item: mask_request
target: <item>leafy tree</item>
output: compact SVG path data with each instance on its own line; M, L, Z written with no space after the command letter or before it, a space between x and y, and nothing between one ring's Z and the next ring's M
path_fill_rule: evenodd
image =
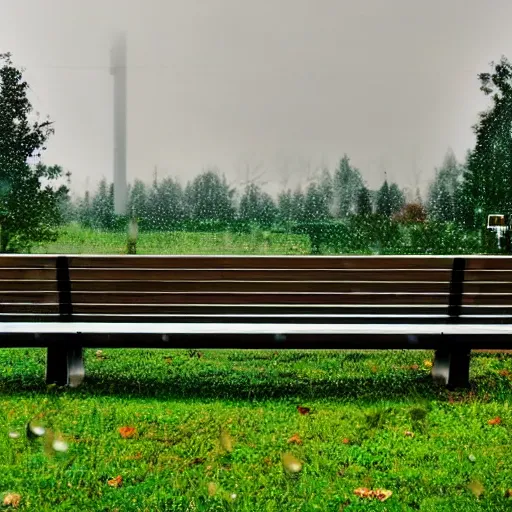
M363 185L363 181L359 170L351 166L349 157L345 154L341 160L338 167L335 171L333 181L333 194L335 207L334 212L336 217L343 218L356 211L358 194Z
M421 223L425 222L426 218L426 212L424 207L419 203L407 203L402 209L399 213L395 214L394 218L397 222L404 223Z
M128 206L127 210L130 215L134 215L136 218L143 219L147 218L147 214L148 200L146 186L141 180L136 179L133 185L129 189L129 195Z
M476 136L476 146L469 156L467 167L463 176L462 190L459 196L461 210L465 212L464 221L471 226L481 222L481 217L489 213L510 213L512 208L512 196L510 192L512 185L512 64L503 56L498 64L491 63L492 72L479 74L480 86L481 91L492 98L491 108L480 114L480 120L474 128Z
M27 96L28 84L23 78L22 72L13 65L10 54L1 54L0 59L0 252L15 252L29 247L34 243L56 240L57 228L62 220L62 204L69 191L65 185L53 186L64 173L59 166L29 165L27 160L33 156L40 156L46 142L54 130L51 121L30 121L32 106Z
M285 223L289 222L293 220L293 198L292 193L290 189L289 189L278 194L278 216L280 221Z
M244 193L241 199L239 210L239 216L241 220L254 223L257 223L268 228L275 221L277 214L277 208L271 196L263 191L261 189L258 185L252 183L246 186Z
M308 222L319 222L327 220L330 216L328 198L319 186L312 182L307 189L304 201L304 219Z
M213 220L230 221L234 219L235 215L235 210L233 202L233 197L235 190L229 187L224 176L220 177L218 173L212 170L209 170L199 175L187 186L186 193L186 202L190 210L191 218L198 221Z
M107 230L114 228L116 218L114 208L114 193L113 184L107 184L106 178L103 178L98 185L98 189L91 203L92 217L92 222L94 227Z
M363 186L360 190L358 195L357 204L357 215L362 216L368 216L372 214L373 210L370 192L368 188Z
M187 214L184 202L184 193L182 187L179 182L171 178L166 178L160 182L154 182L149 194L146 206L145 224L151 229L158 230L168 230L173 228L178 224L185 220Z
M449 150L447 153L440 169L436 169L436 176L429 188L427 203L427 210L429 217L433 220L443 222L453 222L456 218L456 201L461 178L462 178L463 167L458 163L453 151Z
M403 193L394 182L390 186L386 179L377 193L377 214L388 218L400 211L405 204L405 198Z

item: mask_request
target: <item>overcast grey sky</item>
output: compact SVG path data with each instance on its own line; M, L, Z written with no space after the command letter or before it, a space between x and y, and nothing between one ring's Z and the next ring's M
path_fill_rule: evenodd
M305 177L301 170L326 165L332 170L345 151L372 188L382 183L384 170L403 187L430 180L449 146L461 160L475 141L471 128L487 101L478 88L477 75L503 54L512 57L512 0L261 0L257 2L242 0L0 0L0 52L11 51L16 64L25 67L35 108L55 121L56 133L49 143L44 161L60 164L73 172L73 189L83 191L85 186L93 187L103 175L112 180L112 78L109 72L110 41L115 30L127 29L129 54L128 115L128 180L138 177L150 181L155 164L160 176L175 175L184 181L208 166L218 166L234 184L243 180L245 169L261 166L273 190L290 175L289 187Z

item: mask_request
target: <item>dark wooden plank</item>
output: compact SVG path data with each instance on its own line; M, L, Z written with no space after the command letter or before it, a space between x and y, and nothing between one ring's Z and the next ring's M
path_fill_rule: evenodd
M41 269L19 268L14 268L8 269L0 267L0 279L7 280L56 280L56 269Z
M107 304L192 304L196 303L205 304L338 304L372 304L376 305L395 304L448 304L448 294L399 294L385 293L381 294L369 293L291 293L243 293L239 292L221 293L198 293L132 292L109 293L105 292L78 292L73 294L73 305L86 303Z
M450 282L451 276L451 270L345 270L323 270L309 269L297 270L279 269L275 270L267 269L215 269L211 270L189 269L171 269L167 270L147 269L70 269L70 281L89 280L119 280L170 281L174 280L187 281L225 280L264 281L381 281L392 282L396 281L417 282Z
M466 270L512 270L512 257L508 256L478 256L470 257L468 256L466 260Z
M138 281L73 281L72 286L72 292L88 292L92 291L115 292L207 292L211 291L222 292L359 292L374 293L378 292L443 293L449 293L449 283L425 282L347 282L289 281L172 281ZM22 285L17 287L22 290ZM2 286L0 281L0 291Z
M463 305L483 305L506 306L512 306L512 294L463 294Z
M447 305L418 306L410 305L403 305L355 306L347 305L335 306L303 304L251 305L230 304L178 305L113 304L74 304L73 311L75 315L128 315L138 322L137 315L198 314L301 314L352 314L356 315L367 314L389 314L398 315L402 314L419 315L431 315L447 314Z
M25 313L37 315L50 314L57 314L59 310L58 304L19 304L21 303L13 304L4 304L0 303L0 313L5 314L10 314Z
M464 284L464 293L472 294L489 293L512 293L512 282L477 282L469 281Z
M191 255L165 256L84 256L70 255L69 260L69 268L151 268L191 268L204 269L209 268L226 269L230 268L291 269L423 269L451 269L454 257L432 256L299 256L197 256Z
M4 255L0 255L0 268L41 268L52 269L56 268L56 256L52 255Z
M0 296L0 307L7 303L28 303L41 304L45 303L49 304L58 303L59 301L58 293L54 292L38 291L39 292L31 291L24 292L14 291L4 291Z
M48 280L47 281L41 280L0 280L0 292L7 291L57 291L57 284L55 280L52 281ZM0 302L2 300L0 296Z
M512 270L465 270L465 282L471 282L475 281L484 282L512 282Z

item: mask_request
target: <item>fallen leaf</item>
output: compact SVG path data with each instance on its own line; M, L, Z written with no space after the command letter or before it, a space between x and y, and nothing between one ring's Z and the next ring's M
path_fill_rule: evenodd
M471 453L468 457L469 461L473 463L476 462L476 457L472 454Z
M491 425L497 425L501 423L501 419L500 417L496 417L488 421L488 424Z
M429 360L424 360L424 363L423 363L425 367L430 368L433 366L432 362Z
M414 433L410 431L405 431L404 434L407 437L414 437Z
M510 371L506 369L503 369L499 371L499 375L504 377L508 377L512 374L511 373Z
M303 443L299 435L298 434L294 434L293 436L288 439L288 443L293 443L298 445L302 445Z
M222 447L225 451L230 452L233 450L231 437L230 436L226 431L222 429L220 435L220 443Z
M123 480L121 475L118 475L118 476L112 479L108 480L108 485L115 488L121 487L123 483Z
M217 485L213 482L209 482L208 485L208 492L209 496L213 496L216 494L217 490Z
M387 500L388 498L392 496L392 491L381 489L372 490L365 487L359 488L354 491L354 493L361 498L366 499L371 499L375 498L382 502Z
M291 473L297 473L301 471L302 467L302 463L295 457L291 454L289 453L285 453L282 457L282 462L285 469L287 471Z
M469 490L478 498L481 496L484 491L484 488L481 482L474 480L468 484L468 486Z
M118 430L122 438L131 438L135 436L137 431L135 427L124 426L126 427L120 427Z
M342 441L343 444L348 444L350 443L350 439L348 438L344 438Z
M21 499L21 495L16 493L10 493L6 494L3 500L3 505L5 506L9 506L15 508L16 508L20 505Z
M297 407L298 412L302 415L308 415L310 412L310 408L306 407L298 406Z
M507 489L507 491L505 493L505 497L507 497L512 498L512 489Z
M95 353L97 359L103 360L107 358L106 357L103 352L102 350L97 350Z
M172 364L172 357L164 357L164 361L168 364Z
M392 496L392 491L383 489L376 489L374 492L375 497L381 502L385 501Z
M373 497L373 491L367 488L358 488L354 490L354 494L359 497L362 498L369 498Z
M419 368L420 367L416 364L414 364L410 366L410 369L413 370L418 370Z

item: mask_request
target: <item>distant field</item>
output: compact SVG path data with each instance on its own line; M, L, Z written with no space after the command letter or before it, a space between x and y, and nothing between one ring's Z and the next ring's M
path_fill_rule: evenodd
M43 511L204 512L210 511L273 512L291 511L350 512L360 511L499 512L512 509L512 456L510 448L512 421L512 357L505 355L476 354L472 359L472 390L454 394L434 385L429 375L432 351L338 351L105 350L99 358L92 349L86 351L86 381L82 388L62 390L44 386L44 349L1 349L0 360L0 503L8 493L20 495L20 510ZM34 418L70 446L66 453L53 453L47 438L28 440L24 433L26 423ZM353 492L360 487L391 490L392 496L384 502L357 497ZM301 465L295 473L285 454L292 454Z
M254 234L210 233L178 232L164 232L140 233L137 244L137 254L284 254L310 254L310 242L307 236L300 235L268 233L259 232ZM126 254L126 235L122 233L103 232L84 229L76 226L69 226L63 228L57 241L53 243L37 245L32 248L32 253L39 253Z

